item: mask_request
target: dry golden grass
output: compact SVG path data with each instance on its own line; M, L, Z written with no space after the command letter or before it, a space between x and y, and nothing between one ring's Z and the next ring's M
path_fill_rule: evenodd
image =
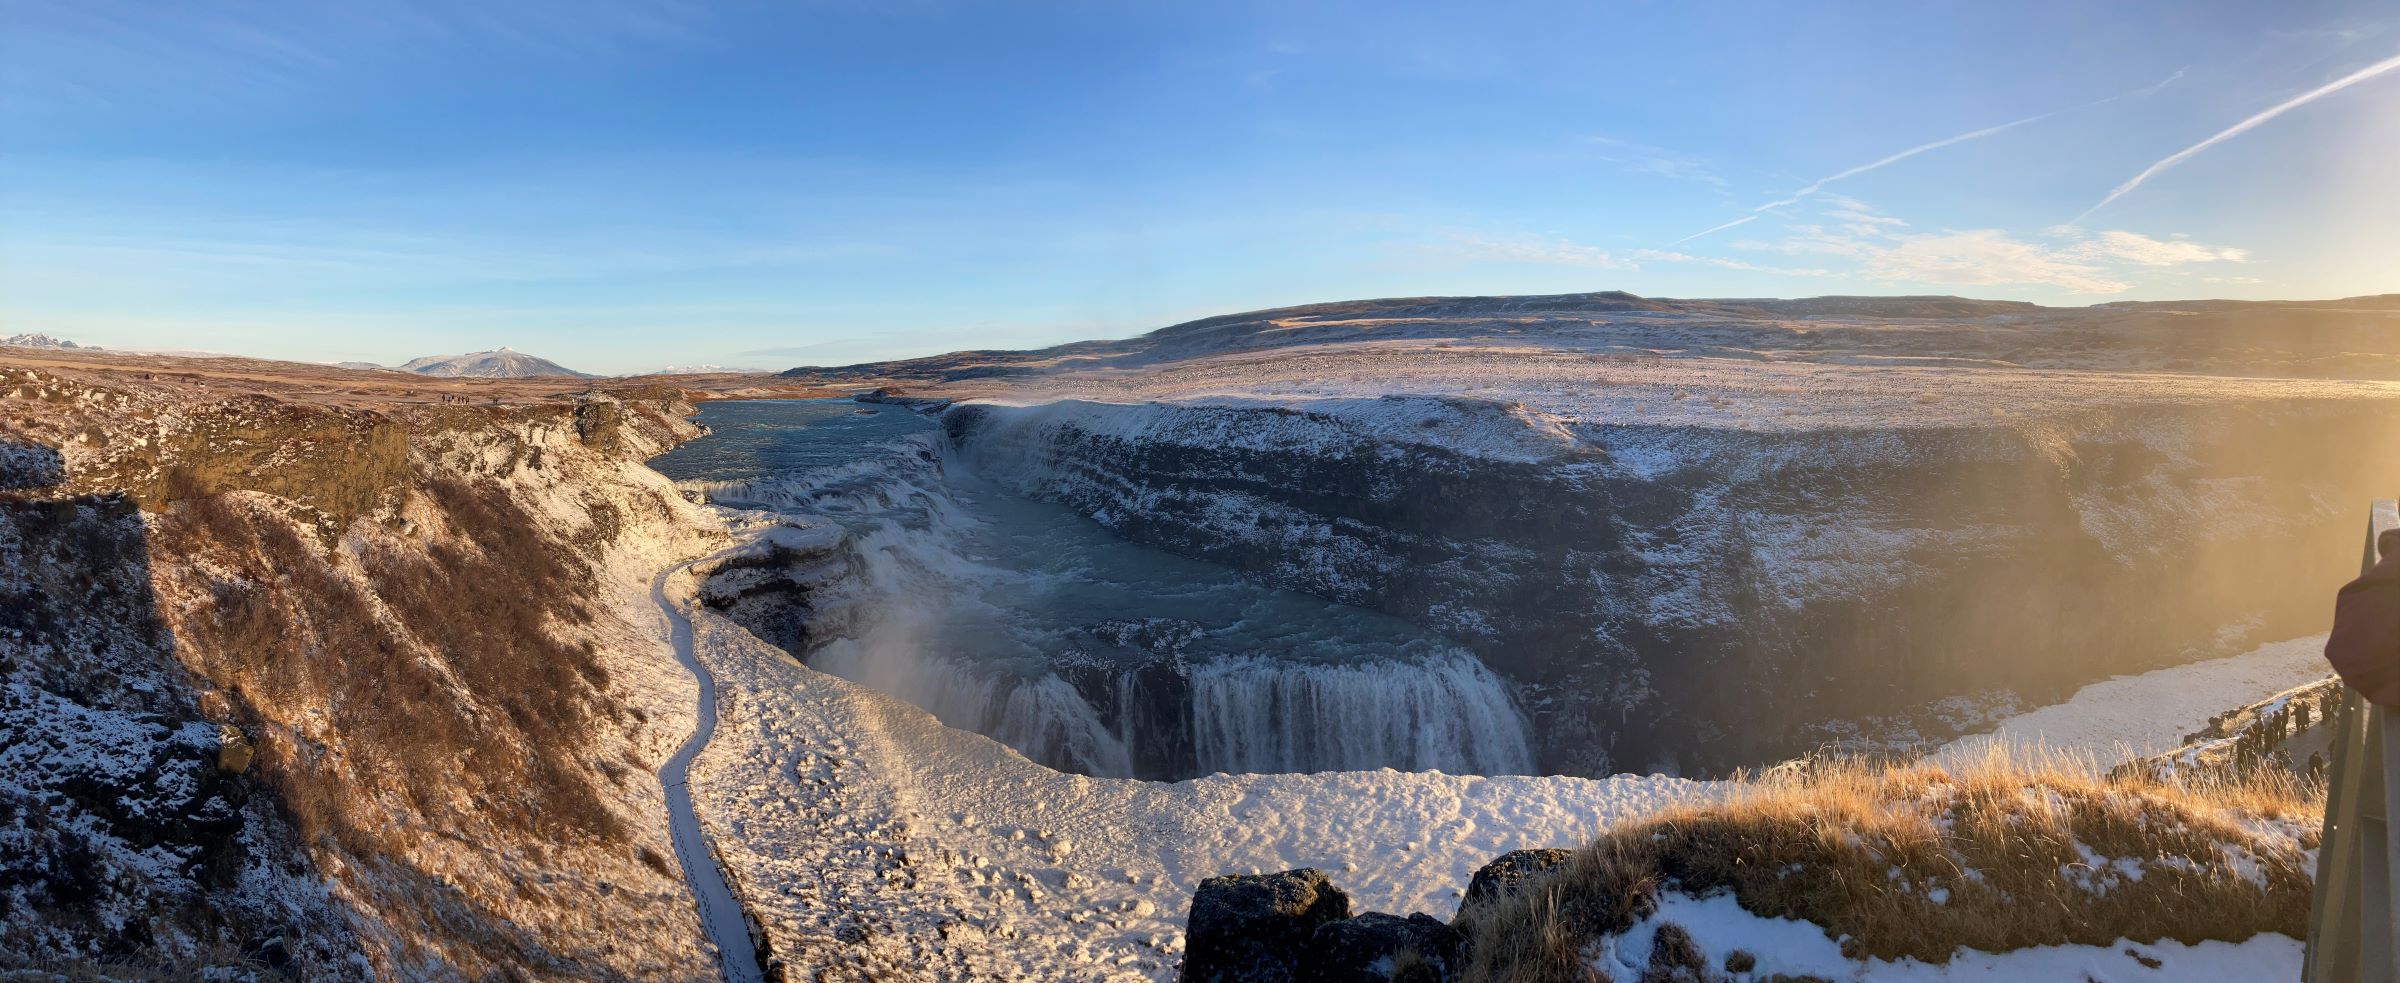
M2323 792L2281 771L2173 782L2141 776L2109 776L2087 757L1997 754L1957 768L1822 762L1743 779L1725 799L1610 830L1554 873L1527 883L1515 894L1463 911L1458 922L1473 940L1467 981L1591 981L1604 979L1584 955L1594 939L1628 929L1666 889L1701 895L1728 890L1755 915L1804 919L1825 928L1851 957L1945 961L1962 946L1991 953L2041 945L2245 939L2262 932L2304 935Z
M456 538L369 551L358 579L348 577L285 519L220 494L184 503L159 521L158 543L178 556L208 556L236 576L217 583L208 614L184 625L185 658L261 721L323 718L344 735L348 752L394 784L416 810L445 828L473 817L514 825L546 841L623 838L624 822L600 799L596 777L586 772L592 716L614 705L602 698L610 679L593 646L561 639L562 629L589 622L590 573L497 488L445 479L422 480L423 497ZM261 773L277 789L304 834L330 833L361 855L381 852L385 807L338 772L342 757L306 756L304 740L266 740Z

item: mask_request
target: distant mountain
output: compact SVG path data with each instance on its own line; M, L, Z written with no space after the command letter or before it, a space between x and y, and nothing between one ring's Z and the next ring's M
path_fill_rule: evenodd
M88 347L40 333L23 333L0 339L0 346L54 349L83 349Z
M400 366L401 370L436 377L521 378L544 376L591 377L587 374L571 370L551 361L517 352L505 347L497 350L449 356L430 356L412 360Z

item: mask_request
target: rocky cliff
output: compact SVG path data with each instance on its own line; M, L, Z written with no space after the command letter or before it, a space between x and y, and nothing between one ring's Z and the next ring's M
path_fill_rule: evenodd
M1459 640L1516 683L1535 723L1544 769L1588 774L1651 769L1712 770L1767 761L1880 729L1940 737L1952 698L1985 694L2047 701L2086 681L2320 630L2332 588L2347 574L2366 500L2400 486L2400 398L2389 392L2294 391L2232 382L2147 396L2137 380L2041 380L1967 377L1991 406L1923 406L1874 418L1823 412L1797 393L1777 416L1734 404L1712 415L1706 390L1660 401L1682 409L1554 414L1521 403L1430 395L1354 400L1191 398L1169 403L963 404L948 411L945 429L965 461L1027 495L1068 504L1127 537L1233 566L1278 584L1407 617Z
M690 729L692 685L656 640L644 594L651 572L718 536L641 460L693 432L671 394L634 391L525 398L473 408L279 382L272 366L244 362L173 375L126 366L0 364L0 523L1 835L11 859L0 887L0 965L140 978L162 972L229 978L707 979L709 962L666 837L654 767Z

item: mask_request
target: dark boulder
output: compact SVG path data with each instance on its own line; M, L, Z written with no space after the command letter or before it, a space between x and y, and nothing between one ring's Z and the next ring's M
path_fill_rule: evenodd
M1487 863L1474 874L1461 904L1462 910L1510 895L1526 880L1547 873L1564 865L1572 855L1572 850L1552 849L1523 849L1509 852Z
M1195 893L1187 921L1186 955L1180 979L1194 983L1281 983L1294 980L1302 954L1319 926L1350 917L1348 896L1330 883L1320 870L1302 868L1273 874L1221 876L1205 880Z
M1462 935L1445 923L1422 913L1404 917L1383 913L1367 913L1351 919L1329 922L1316 930L1303 957L1299 977L1311 983L1443 983L1454 978L1461 965Z

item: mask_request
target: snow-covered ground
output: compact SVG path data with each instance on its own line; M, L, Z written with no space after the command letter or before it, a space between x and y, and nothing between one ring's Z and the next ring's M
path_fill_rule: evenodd
M2005 720L1991 733L1962 738L1936 752L1933 759L1946 762L1970 760L1997 744L2015 748L2056 750L2089 755L2105 765L2165 752L2181 746L2184 737L2204 727L2212 716L2324 678L2331 672L2322 655L2326 636L2316 635L2268 644L2242 655L2187 664L2088 684L2066 702L2036 709Z
M1720 357L1667 358L1598 353L1555 344L1487 344L1361 343L1225 355L1154 367L1142 372L1063 373L1012 380L1010 390L974 394L986 402L1029 406L1067 400L1096 403L1237 407L1280 406L1320 413L1401 444L1432 443L1469 455L1513 460L1559 453L1577 440L1608 443L1611 435L1596 426L1682 427L1762 432L2009 427L2057 429L2061 416L2167 406L2400 399L2400 383L2228 377L1984 367L1834 364ZM1119 428L1151 426L1154 410L1114 417ZM1428 401L1450 401L1447 413Z
M1044 769L992 739L946 727L914 706L811 669L704 608L693 613L694 651L717 679L719 723L715 739L694 767L690 786L720 851L781 959L799 969L882 966L918 979L1170 979L1179 963L1184 915L1199 880L1219 874L1313 866L1330 871L1360 909L1450 915L1476 867L1521 846L1577 845L1606 823L1712 795L1712 785L1656 775L1605 779L1462 776L1384 771L1298 775L1217 775L1177 784L1090 778ZM670 578L670 592L694 589L689 574Z
M1670 923L1684 927L1710 967L1721 967L1735 950L1755 956L1754 979L1787 976L1873 983L2034 983L2038 981L2080 981L2098 983L2171 980L2180 983L2244 983L2297 978L2302 954L2301 942L2279 934L2261 934L2243 942L2204 941L2188 946L2167 938L2148 944L2122 940L2110 946L2069 945L2034 947L1996 954L1964 950L1946 963L1845 959L1839 944L1816 925L1800 920L1763 918L1745 911L1729 893L1700 898L1670 892L1661 896L1658 910L1627 932L1604 942L1595 962L1618 979L1637 978L1648 965L1659 925Z

